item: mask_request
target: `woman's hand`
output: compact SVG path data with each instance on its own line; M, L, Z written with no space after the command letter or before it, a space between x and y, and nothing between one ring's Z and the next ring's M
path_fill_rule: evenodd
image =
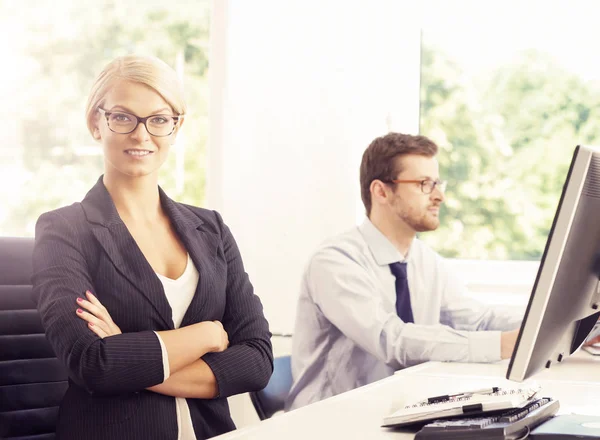
M88 323L88 328L101 338L120 334L122 333L120 329L113 321L107 310L95 296L90 291L86 291L87 300L80 298L77 299L77 305L81 308L77 308L76 315Z
M227 349L229 344L228 333L225 331L221 322L216 320L211 322L209 321L205 323L212 324L210 329L212 337L215 342L213 352L221 352Z

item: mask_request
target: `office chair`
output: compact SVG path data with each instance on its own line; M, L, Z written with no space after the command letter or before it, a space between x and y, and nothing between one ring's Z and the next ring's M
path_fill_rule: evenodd
M291 356L283 356L274 359L274 370L270 380L266 387L262 390L257 392L251 392L250 395L251 400L260 419L263 420L270 418L277 412L283 410L286 398L292 385L291 360Z
M34 240L30 238L14 238L0 237L0 438L7 440L15 438L22 440L51 440L55 438L55 428L58 412L58 406L67 388L67 372L59 363L45 337L38 312L31 298L32 253Z

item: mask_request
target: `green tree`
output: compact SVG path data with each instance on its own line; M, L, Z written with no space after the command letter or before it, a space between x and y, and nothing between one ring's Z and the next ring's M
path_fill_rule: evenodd
M17 121L21 126L22 163L30 173L20 189L21 197L10 206L2 227L15 235L31 235L36 218L43 212L80 199L102 172L103 166L100 147L89 135L85 122L85 104L93 81L104 65L117 56L134 53L158 56L177 70L184 83L189 110L178 142L161 173L161 184L172 197L196 205L203 203L205 180L204 163L208 123L208 77L209 0L190 2L189 6L175 8L157 0L147 0L141 3L109 1L99 3L88 0L76 2L40 0L21 4L19 19L27 21L28 56L34 68L23 80L23 105Z
M543 251L573 150L577 143L597 143L600 120L594 117L600 101L597 87L562 69L547 55L534 51L521 53L507 65L484 77L468 80L459 67L445 56L439 49L425 45L422 58L421 133L434 139L440 147L440 166L442 175L450 181L446 204L442 211L442 225L438 230L422 236L444 255L451 257L497 259L538 259Z
M598 143L600 119L591 116L598 114L600 96L595 85L584 81L559 66L548 55L534 51L522 52L508 67L500 69L491 77L487 88L485 101L499 116L506 143L511 146L512 153L503 165L503 174L512 181L511 190L506 196L514 211L520 212L515 227L525 232L527 241L516 243L513 252L525 258L540 258L555 212L575 146L580 143Z
M430 46L424 46L422 53L421 133L434 139L440 148L439 160L441 176L450 181L446 201L441 210L442 226L434 233L427 233L422 237L447 257L478 258L506 258L508 249L501 243L507 239L499 231L506 231L514 221L515 214L508 210L502 191L498 190L496 162L505 152L494 139L497 135L494 119L485 114L475 103L476 91L471 83L467 82L460 68L440 51Z

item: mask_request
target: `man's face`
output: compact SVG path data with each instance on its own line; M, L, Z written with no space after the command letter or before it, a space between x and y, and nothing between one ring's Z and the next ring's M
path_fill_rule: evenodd
M421 183L398 183L389 203L389 214L404 222L416 232L434 231L439 225L439 208L444 199L444 193L436 186L430 194L423 193ZM439 179L439 165L436 158L417 155L407 155L397 159L397 168L404 170L394 178L400 180L429 180L434 181Z

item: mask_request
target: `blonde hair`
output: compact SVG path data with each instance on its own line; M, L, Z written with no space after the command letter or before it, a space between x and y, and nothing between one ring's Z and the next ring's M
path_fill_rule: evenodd
M170 105L176 114L183 115L186 111L186 106L182 86L174 70L163 61L155 57L132 55L127 55L115 59L106 66L96 79L91 89L86 108L86 116L88 129L92 135L95 127L95 117L97 113L97 108L111 88L117 81L124 80L143 84L153 89Z

